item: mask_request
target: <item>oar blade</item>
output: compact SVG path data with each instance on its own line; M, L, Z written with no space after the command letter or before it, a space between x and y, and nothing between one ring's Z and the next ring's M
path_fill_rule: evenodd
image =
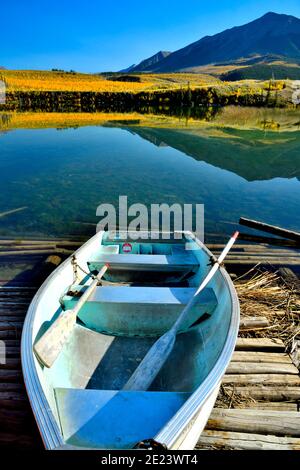
M34 346L34 350L40 362L47 367L50 368L53 364L57 358L73 330L76 322L76 311L68 310L61 314L58 318L37 342Z
M156 377L172 351L176 338L176 334L171 330L157 340L155 344L150 349L131 377L123 388L123 390L147 390Z

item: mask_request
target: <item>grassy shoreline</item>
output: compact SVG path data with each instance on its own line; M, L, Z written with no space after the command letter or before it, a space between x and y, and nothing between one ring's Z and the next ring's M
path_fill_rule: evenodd
M73 111L93 112L111 109L117 111L139 111L144 107L165 107L180 108L187 106L195 109L200 106L225 106L230 105L251 106L286 107L292 105L293 82L286 80L271 81L245 80L234 82L225 82L209 74L176 73L172 74L143 74L112 76L103 76L65 72L15 71L1 70L0 79L5 83L6 93L6 101L0 109L26 111L35 110L56 112Z

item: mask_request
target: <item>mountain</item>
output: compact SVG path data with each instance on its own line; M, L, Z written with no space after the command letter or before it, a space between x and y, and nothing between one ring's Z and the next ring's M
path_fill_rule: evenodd
M126 68L119 71L119 73L126 73L130 72L135 68L136 64L134 64Z
M168 57L171 53L172 52L166 51L160 51L158 52L152 56L144 60L137 65L134 65L130 67L125 71L128 72L142 72L150 70L154 68L163 60ZM124 69L123 71L120 72L124 72Z
M185 47L166 56L158 61L158 54L136 66L133 71L170 72L175 72L187 70L210 64L233 64L242 65L243 61L252 60L256 61L268 62L268 57L279 60L300 62L300 19L290 15L280 14L270 12L259 18L245 25L232 28L212 36L206 36L199 40ZM155 56L157 60L152 60Z

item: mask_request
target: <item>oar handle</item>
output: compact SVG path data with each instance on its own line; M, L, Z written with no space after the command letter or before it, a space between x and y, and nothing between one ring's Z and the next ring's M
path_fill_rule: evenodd
M240 232L236 231L229 240L217 260L215 261L213 266L205 278L200 285L197 290L184 309L171 329L176 333L178 332L180 328L183 321L184 321L187 314L191 307L196 303L197 297L204 289L213 277L230 250L238 237L239 233Z
M224 248L217 261L217 263L221 264L234 244L237 239L239 235L239 233L237 230L232 236Z

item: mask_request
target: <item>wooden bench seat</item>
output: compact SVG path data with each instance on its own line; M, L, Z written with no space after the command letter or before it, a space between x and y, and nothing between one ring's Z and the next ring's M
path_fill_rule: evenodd
M195 288L142 287L127 287L99 286L79 311L78 317L88 327L97 331L129 336L135 335L148 336L154 336L162 334L169 329L178 317L182 310L194 294ZM205 315L207 318L217 306L217 299L212 289L206 288L199 296L197 303L191 310L189 317L184 325L183 330L187 329L196 321ZM80 295L86 288L82 286L75 286L71 289L76 292L76 296L66 295L62 298L63 309L73 309Z

